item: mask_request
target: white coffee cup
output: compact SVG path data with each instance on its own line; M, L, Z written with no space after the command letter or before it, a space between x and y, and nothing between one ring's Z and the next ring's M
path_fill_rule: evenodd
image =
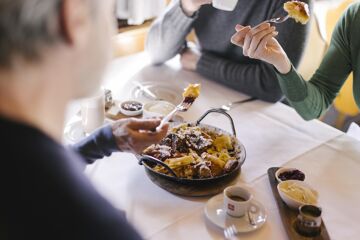
M105 117L105 99L104 92L105 91L101 90L94 95L81 101L81 111L82 125L86 133L90 133L92 132L103 125Z
M238 186L229 186L231 187L227 187L224 191L224 207L227 213L231 216L236 217L240 217L244 216L250 206L250 204L253 198L252 194L246 189L242 187Z
M233 11L235 8L237 4L238 0L213 0L212 3L213 7L214 7L221 10L228 11Z

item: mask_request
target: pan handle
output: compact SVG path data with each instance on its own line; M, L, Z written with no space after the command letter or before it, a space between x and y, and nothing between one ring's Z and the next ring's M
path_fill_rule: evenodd
M138 156L139 164L139 165L143 165L144 162L148 161L154 163L163 167L171 174L176 178L178 178L178 177L174 171L165 163L156 158L153 157L148 155L140 155L142 156Z
M199 125L201 122L208 114L213 113L219 113L225 115L230 121L233 133L233 134L236 138L236 131L233 119L232 118L224 109L218 108L214 108L209 110L205 113L196 121L196 125Z

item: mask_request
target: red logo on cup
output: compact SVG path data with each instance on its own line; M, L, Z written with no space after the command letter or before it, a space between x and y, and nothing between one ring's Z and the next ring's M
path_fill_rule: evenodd
M229 203L228 205L228 209L232 211L233 211L235 210L235 206Z

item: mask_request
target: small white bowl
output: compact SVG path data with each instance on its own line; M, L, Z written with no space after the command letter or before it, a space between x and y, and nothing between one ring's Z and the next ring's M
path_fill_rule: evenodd
M284 172L298 170L304 173L305 174L304 172L296 168L291 168L281 167L283 168L279 168L275 173L275 177L276 179L279 183L283 181L283 179L282 181L279 177L280 174ZM290 178L289 180L291 180ZM306 178L306 175L305 176Z
M143 105L142 103L137 101L130 100L128 101L121 102L119 108L120 106L120 112L125 115L128 116L137 116L141 114L142 114L143 110ZM131 110L124 108L124 104L128 104L129 103L135 103L141 105L141 108L137 110Z
M143 110L143 117L146 118L154 118L163 117L170 113L171 111L175 109L175 105L172 104L172 103L165 101L160 100L158 101L152 101L145 104Z
M311 204L312 205L317 205L319 196L317 191L312 188L311 186L306 183L302 181L296 180L286 180L288 181L284 181L280 182L277 186L277 189L279 193L282 200L291 208L295 209L299 209L300 206L305 205ZM281 186L282 186L285 184L290 184L292 183L296 183L311 190L316 197L316 203L309 203L300 201L291 197L281 190Z

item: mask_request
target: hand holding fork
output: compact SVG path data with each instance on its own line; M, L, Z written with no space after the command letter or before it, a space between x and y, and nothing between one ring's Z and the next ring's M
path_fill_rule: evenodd
M162 119L160 124L156 129L156 131L160 131L162 129L163 125L170 121L175 115L178 112L186 112L190 107L192 105L195 99L193 99L193 101L190 101L186 98L184 98L182 102L178 105L177 105L173 111L172 111Z

